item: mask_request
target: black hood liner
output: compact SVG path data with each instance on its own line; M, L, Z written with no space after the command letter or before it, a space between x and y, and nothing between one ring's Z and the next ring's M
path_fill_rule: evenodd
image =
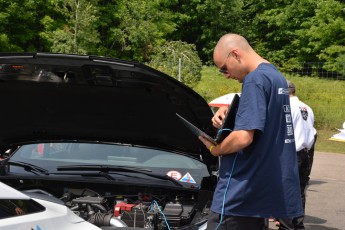
M165 149L191 155L196 158L202 156L209 166L216 164L216 158L212 157L204 146L177 118L176 113L180 114L211 135L215 135L215 130L212 126L210 121L212 113L206 101L198 94L183 84L165 74L139 63L101 57L39 53L35 54L31 53L21 54L0 54L0 94L2 110L0 117L0 146L2 151L24 142L63 140L112 142L146 146Z

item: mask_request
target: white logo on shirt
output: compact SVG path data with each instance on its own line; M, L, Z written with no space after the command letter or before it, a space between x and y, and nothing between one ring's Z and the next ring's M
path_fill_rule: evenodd
M293 135L293 126L291 125L287 125L287 135L289 136Z
M299 107L301 112L301 114L304 120L307 120L308 116L308 112L306 107Z
M289 114L287 114L285 115L286 119L286 123L291 123L292 121L291 115Z
M293 139L285 139L285 143L294 143L296 141Z
M288 89L284 88L278 88L278 94L281 94L288 95L289 93Z
M285 114L286 113L290 112L290 106L288 105L284 105L283 107L284 109Z

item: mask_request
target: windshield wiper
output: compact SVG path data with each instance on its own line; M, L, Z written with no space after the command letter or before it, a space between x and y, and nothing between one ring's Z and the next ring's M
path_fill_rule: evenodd
M128 172L139 173L151 177L155 178L169 181L181 187L183 186L179 182L172 178L166 175L155 174L151 172L153 171L149 169L148 169L124 166L115 166L95 165L64 165L62 166L58 166L57 169L59 171L77 171L81 170L82 171L98 171L103 174L111 172ZM97 175L95 174L89 174L92 175ZM85 175L87 174L82 174Z
M152 170L143 168L132 167L126 166L119 166L99 165L63 165L61 166L57 166L57 170L60 171L81 171L85 170L86 171L95 170L105 172L113 171L120 172L136 172L140 173L145 172L152 172Z
M103 177L109 180L114 181L115 181L114 177L113 177L107 173L106 172L98 171L99 172L85 173L87 172L79 173L58 173L60 172L56 173L56 172L50 174L55 175L73 175L87 177Z
M31 172L37 175L38 175L37 173L43 174L45 175L49 175L49 171L45 169L35 165L30 164L25 162L15 161L9 161L7 162L10 166L11 165L19 166L24 168L24 170Z

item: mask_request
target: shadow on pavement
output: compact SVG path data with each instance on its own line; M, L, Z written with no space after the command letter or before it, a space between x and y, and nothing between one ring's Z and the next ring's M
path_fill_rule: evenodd
M323 219L316 217L306 215L304 221L305 229L318 230L340 230L339 228L335 228L323 226L321 226L327 222L327 221Z
M326 181L318 180L311 180L307 183L310 185L318 185L328 183Z
M311 216L306 215L304 219L304 224L323 224L327 222L326 220L322 219L317 217Z
M305 229L316 230L340 230L342 229L329 227L318 225L307 225L306 224Z

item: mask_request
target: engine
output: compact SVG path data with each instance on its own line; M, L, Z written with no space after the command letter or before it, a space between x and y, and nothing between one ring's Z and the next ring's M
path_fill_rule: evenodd
M162 230L181 227L192 223L193 218L197 215L199 219L208 214L208 205L202 208L203 210L198 211L198 206L196 201L194 195L181 197L177 196L172 199L168 199L164 196L156 196L152 194L139 193L136 195L116 195L102 196L91 190L87 189L78 196L72 192L67 192L60 198L75 214L99 227L105 226L124 227L130 227L157 230Z
M9 178L7 181L9 185L23 192L27 193L31 197L42 195L54 202L62 204L66 206L77 215L83 219L103 229L111 229L119 227L136 229L163 230L174 229L196 229L206 223L209 210L212 201L214 188L216 177L204 178L201 186L197 188L173 187L167 187L148 184L109 183L108 181L94 183L88 179L87 181L64 180L20 179L13 179Z

